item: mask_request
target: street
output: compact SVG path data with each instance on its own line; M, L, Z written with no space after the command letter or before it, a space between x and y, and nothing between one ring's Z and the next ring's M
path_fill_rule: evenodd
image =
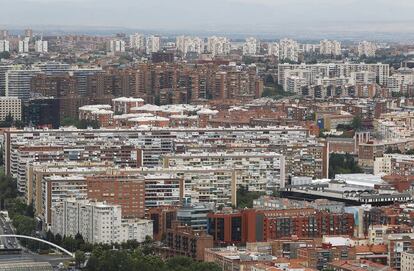
M7 238L1 238L1 243L0 247L2 248L11 249L17 249L20 247L16 238L9 237ZM0 218L0 235L3 234L12 234L14 233L10 222L7 222L4 216L1 213Z
M41 255L30 251L23 247L21 247L17 239L13 237L9 237L5 238L0 238L1 243L0 247L0 251L6 249L17 249L13 252L6 252L0 253L0 262L4 262L8 261L13 262L13 261L26 262L32 262L30 261L39 262L49 262L52 266L56 267L59 263L71 260L71 258L65 255L58 254L54 255ZM0 214L0 235L5 234L14 234L11 222L7 222L3 214ZM17 251L20 247L21 251Z

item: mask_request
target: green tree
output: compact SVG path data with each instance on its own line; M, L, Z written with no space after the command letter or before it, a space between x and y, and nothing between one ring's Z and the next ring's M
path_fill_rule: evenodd
M85 243L85 242L82 235L79 233L78 232L75 236L76 245L76 249L80 249Z
M33 218L34 218L35 214L33 202L31 203L30 204L26 206L25 215L26 216Z
M88 260L85 269L89 271L99 271L100 263L99 265L99 260L95 255L91 255Z
M238 189L237 190L237 197L236 195L237 201L237 207L242 208L252 208L253 206L253 200L257 199L261 196L265 194L266 193L261 192L257 192L247 191L249 190L245 187L243 186Z
M353 156L348 153L344 154L332 153L331 155L330 153L329 164L329 178L334 178L336 174L344 174L357 173L361 173L363 172L356 162Z
M356 131L361 129L362 127L362 120L360 116L358 115L354 117L352 121L352 125L351 123L352 128Z
M22 215L15 215L13 219L13 225L16 229L17 234L23 235L32 236L33 233L36 227L36 221L32 218Z
M54 240L55 240L54 243L59 246L61 246L63 241L63 238L62 237L59 233L55 235Z
M169 259L166 263L166 266L168 270L175 271L187 270L191 270L190 268L193 263L193 261L191 258L179 256L178 257L174 257Z
M12 127L14 120L12 115L11 114L10 112L5 118L5 120L0 122L0 127Z
M69 236L64 236L62 243L62 247L70 251L75 251L77 248L77 242L73 237Z
M12 177L4 175L2 172L0 175L0 208L3 209L5 208L5 203L12 200L16 198L18 194L17 187L17 183ZM1 156L2 158L2 153Z
M414 149L413 149L406 151L405 154L408 155L414 155Z
M218 265L216 263L208 262L198 262L194 264L193 263L192 270L197 271L222 271L222 268Z
M85 262L86 258L85 253L83 251L77 250L75 253L75 260L76 266L79 268L83 266L81 265Z

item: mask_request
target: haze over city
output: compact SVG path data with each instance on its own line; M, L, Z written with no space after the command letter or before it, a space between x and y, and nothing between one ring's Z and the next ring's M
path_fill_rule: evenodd
M398 38L405 39L414 32L414 22L412 17L414 2L409 0L394 1L390 0L311 0L292 0L288 1L276 0L176 0L172 1L160 0L149 1L123 0L118 1L104 0L20 0L8 1L0 0L1 9L0 24L15 27L25 27L29 25L41 26L43 30L64 30L79 32L98 29L102 30L108 28L115 29L172 31L185 33L194 32L202 33L253 34L264 36L270 38L275 35L287 35L309 38L313 35L319 37L324 35L328 37L343 34L343 38L357 38L358 34L371 32L372 36L379 38L390 37L392 33Z

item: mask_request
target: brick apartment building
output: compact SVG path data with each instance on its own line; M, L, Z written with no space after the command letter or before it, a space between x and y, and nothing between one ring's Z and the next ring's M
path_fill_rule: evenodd
M164 206L151 208L147 211L147 218L153 221L153 239L157 241L161 241L161 240L165 239L167 230L172 229L173 223L177 218L177 214L178 206Z
M305 267L314 268L320 270L327 269L328 263L333 261L340 260L355 260L356 256L355 251L355 247L345 246L335 246L323 245L322 247L318 247L314 248L310 247L304 248L299 248L297 252L299 258L305 259L307 263Z
M122 206L122 218L141 218L145 216L145 180L143 176L129 175L122 175L118 174L114 175L101 175L89 176L86 178L87 186L87 194L89 199L93 199L99 201L107 202L111 204L116 204Z
M208 225L208 233L212 235L216 243L227 244L265 241L290 237L294 235L300 238L317 238L323 235L353 235L354 225L354 217L350 214L339 214L322 211L317 211L311 208L304 209L274 210L261 210L249 209L238 212L230 213L213 213L208 215L209 220Z
M166 240L165 238L166 247L160 248L160 251L164 257L168 257L183 256L190 257L196 260L200 261L204 261L204 252L206 248L212 248L214 244L213 237L209 235L203 230L195 230L188 226L181 226L178 222L174 222L171 229L166 229Z

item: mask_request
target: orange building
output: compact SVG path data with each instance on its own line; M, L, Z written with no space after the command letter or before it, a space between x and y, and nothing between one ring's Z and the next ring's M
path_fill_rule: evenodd
M145 215L145 181L143 177L139 176L122 175L118 174L114 175L106 174L104 175L99 175L89 176L86 178L87 186L87 195L89 199L93 199L99 201L104 201L108 203L120 205L122 209L122 218L143 218Z

